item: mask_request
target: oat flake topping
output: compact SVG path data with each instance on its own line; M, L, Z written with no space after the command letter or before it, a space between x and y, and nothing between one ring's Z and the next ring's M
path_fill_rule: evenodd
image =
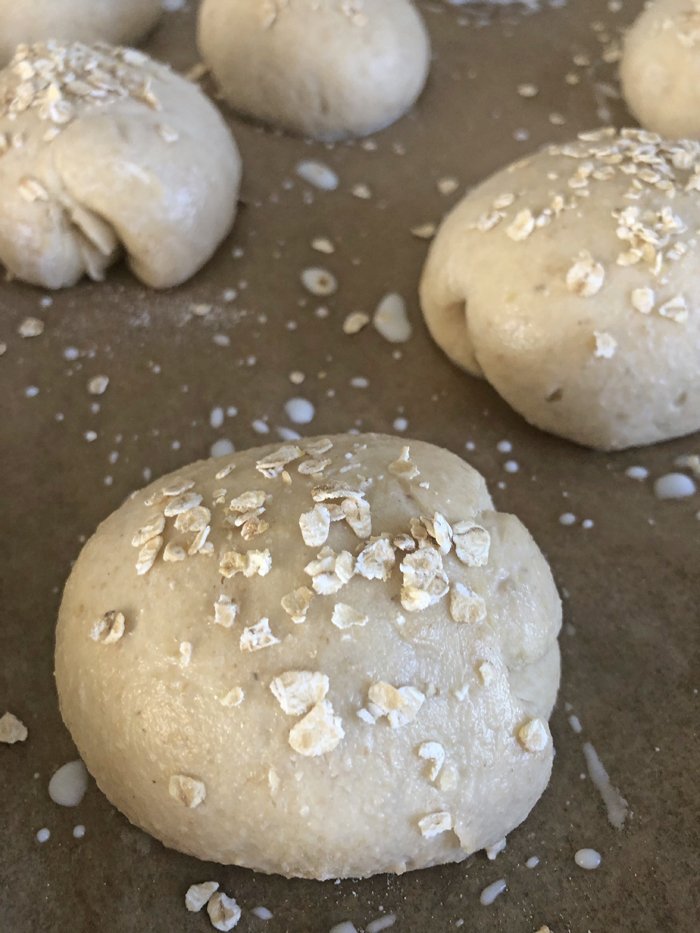
M338 628L344 630L355 626L364 627L370 618L365 614L344 603L336 603L333 609L331 621Z
M427 774L429 780L434 782L440 773L445 761L445 749L441 743L434 741L429 741L421 744L417 749L417 753L420 758L426 760L430 763Z
M452 818L449 812L443 811L439 811L425 816L418 821L418 826L423 837L429 839L448 831L453 828Z
M526 751L533 753L541 752L546 748L549 740L549 736L546 724L542 719L533 719L520 726L517 734L519 742Z
M368 692L370 711L375 717L386 716L391 727L398 728L407 724L414 720L425 700L425 695L419 690L412 686L404 686L397 688L385 682L380 682L372 685Z
M270 684L270 690L278 701L283 711L289 715L299 716L307 713L311 707L325 699L329 689L329 678L324 674L318 672L302 671L287 671L274 679Z
M28 735L28 731L24 723L13 714L7 711L0 719L0 743L9 744L26 741Z
M284 610L291 618L295 624L301 624L306 621L307 613L312 600L315 594L308 588L303 586L296 589L282 598L281 605Z
M198 912L205 906L213 894L218 890L219 886L218 882L212 881L191 885L188 889L185 896L185 905L187 910L191 912Z
M206 789L205 785L202 781L183 774L176 774L170 777L169 786L169 792L170 796L177 800L186 807L192 809L197 807L204 802L206 795Z
M334 715L333 707L329 701L323 700L313 707L309 713L292 728L289 735L289 744L299 754L309 757L316 757L334 750L345 736L344 731L340 717Z
M252 652L267 648L280 643L280 640L271 632L268 618L263 617L255 625L245 628L240 638L240 651Z
M111 610L104 613L104 615L93 624L90 632L90 636L93 640L105 645L113 644L120 640L123 636L125 631L125 617L123 613L115 610Z

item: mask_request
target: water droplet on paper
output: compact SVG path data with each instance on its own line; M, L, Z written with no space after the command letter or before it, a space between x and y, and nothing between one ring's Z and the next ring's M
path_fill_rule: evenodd
M669 473L658 478L654 483L654 492L657 498L662 500L686 498L695 494L696 490L696 484L689 476L679 473Z
M577 866L586 870L595 870L600 866L602 859L600 853L593 849L589 848L578 849L574 856L574 860Z

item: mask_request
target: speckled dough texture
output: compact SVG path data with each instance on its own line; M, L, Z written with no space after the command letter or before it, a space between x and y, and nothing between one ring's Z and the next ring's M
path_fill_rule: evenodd
M700 429L700 258L697 235L700 219L700 172L700 145L694 142L665 143L656 135L635 130L603 130L585 134L568 145L553 145L501 171L470 192L445 220L432 246L421 280L421 304L431 335L452 360L474 375L484 376L512 407L539 428L594 448L617 449L653 443Z
M138 42L156 25L162 14L161 0L0 0L0 65L4 65L12 56L18 44L39 42L50 38L74 41L92 42L101 40L116 44L132 44Z
M234 221L241 170L237 146L217 110L195 85L135 50L50 42L22 49L0 75L0 261L12 276L53 289L75 284L85 273L98 281L123 251L133 272L147 284L160 289L178 284L193 275L210 257Z
M423 89L429 69L430 45L424 23L410 0L218 0L204 0L199 14L198 41L203 58L209 64L225 98L240 113L298 134L325 140L364 136L388 126L409 110Z
M647 5L626 35L620 69L624 98L630 110L643 126L671 138L700 138L700 0L656 0Z
M327 878L397 872L460 859L498 841L525 819L548 783L554 753L547 723L558 689L561 606L548 565L525 528L515 517L495 511L481 475L453 454L428 444L378 435L300 441L298 447L267 447L191 465L135 494L102 524L85 546L66 585L57 629L56 678L62 715L90 772L109 799L134 822L170 846L203 858L289 876Z

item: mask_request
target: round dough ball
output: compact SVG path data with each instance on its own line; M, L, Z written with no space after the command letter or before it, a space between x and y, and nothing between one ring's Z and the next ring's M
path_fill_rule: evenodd
M560 603L547 563L523 525L513 516L495 512L482 476L456 456L429 444L378 435L307 440L278 449L271 446L191 465L135 494L104 523L84 547L65 589L57 630L56 675L62 715L89 770L110 800L131 820L170 846L205 859L291 876L326 878L397 872L457 860L500 840L525 818L547 785L554 753L547 722L558 690Z
M219 0L204 0L199 13L198 41L201 54L211 68L225 98L240 113L295 133L327 141L370 134L391 124L411 108L424 87L429 67L430 45L423 21L410 0Z
M700 429L700 251L697 237L700 226L700 177L692 167L700 164L700 145L693 142L670 143L639 130L599 130L566 145L553 145L499 172L470 192L445 220L431 248L421 281L421 301L427 326L437 343L457 363L473 375L484 376L507 402L533 425L592 448L617 449L653 443Z
M0 0L0 65L9 61L19 43L35 43L49 38L88 42L102 40L115 44L130 44L138 42L155 26L162 14L161 0L30 0Z
M700 0L657 0L647 5L626 35L620 69L623 95L630 110L644 127L669 138L700 137Z
M86 274L98 281L124 249L130 267L143 282L157 288L173 287L191 276L208 260L231 226L236 209L241 167L237 148L217 109L195 85L136 50L53 42L20 48L0 77L0 261L13 276L48 289L70 286Z

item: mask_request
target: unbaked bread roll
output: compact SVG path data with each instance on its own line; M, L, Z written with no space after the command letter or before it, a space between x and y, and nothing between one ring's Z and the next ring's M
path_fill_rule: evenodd
M223 94L233 108L250 117L296 133L327 141L363 136L388 126L409 110L423 89L429 68L430 46L425 27L411 0L204 0L199 13L198 40L202 57L209 64Z
M208 260L234 221L241 168L237 147L217 110L195 85L136 50L51 42L21 48L0 75L0 259L13 276L40 286L57 288L74 284L85 274L99 280L123 249L136 276L157 289L175 285L190 277Z
M646 6L626 35L620 67L623 95L630 110L644 127L670 138L700 138L700 0L655 0Z
M135 494L103 524L84 547L65 589L57 630L56 675L62 715L88 768L105 794L131 820L170 846L205 859L291 876L325 878L395 872L456 860L500 840L523 820L547 786L554 752L547 723L559 682L560 603L547 563L518 519L495 511L481 475L454 455L429 444L377 435L299 441L283 448L267 447L191 465Z
M162 14L161 0L0 0L0 66L9 61L19 43L33 43L51 38L75 41L92 42L101 40L114 44L130 44L138 42L154 27Z
M666 142L644 131L607 129L585 134L566 145L553 145L501 171L470 192L445 220L432 246L421 281L421 303L430 334L452 360L472 374L485 377L506 401L535 426L594 448L621 449L687 434L700 429L700 274L700 145L694 142Z

